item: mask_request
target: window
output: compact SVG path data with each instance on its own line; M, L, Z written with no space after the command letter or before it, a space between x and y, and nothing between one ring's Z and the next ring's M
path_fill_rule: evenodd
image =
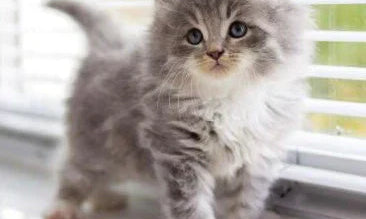
M310 32L308 36L317 41L315 62L309 73L309 83L311 87L311 99L307 99L308 115L308 122L305 126L304 131L298 133L291 138L289 143L292 154L289 169L283 173L285 178L336 188L366 192L364 185L366 178L365 172L366 164L366 91L366 42L366 1L320 1L309 1L314 4L314 14L319 30ZM338 178L340 180L328 180Z
M296 0L305 4L313 4L315 17L319 30L308 32L308 37L317 42L317 51L314 64L309 71L309 83L311 87L311 98L307 99L308 119L303 131L298 132L286 142L290 152L288 161L282 173L282 178L307 183L345 190L366 193L366 0ZM51 136L57 136L60 131L57 125L62 117L64 101L67 96L74 73L85 50L84 42L78 28L68 17L56 12L42 7L41 0L3 0L0 4L0 49L1 56L0 71L0 117L5 111L8 119L0 121L1 126L21 127L25 130L34 128L37 123L29 121L24 115L21 120L13 114L32 115L32 119L41 118L51 121L56 131L51 131L43 129L38 132L49 131ZM98 4L130 26L144 26L150 22L152 1L144 0L99 0Z

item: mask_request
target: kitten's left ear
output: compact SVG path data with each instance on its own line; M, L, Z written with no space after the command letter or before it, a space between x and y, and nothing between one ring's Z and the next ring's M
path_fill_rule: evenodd
M170 8L179 1L177 0L155 0L155 5L157 9L161 8L165 9L163 8Z

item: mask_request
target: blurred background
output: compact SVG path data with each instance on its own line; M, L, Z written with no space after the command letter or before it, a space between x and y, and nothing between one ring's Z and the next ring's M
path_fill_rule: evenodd
M64 126L63 119L65 104L77 69L86 51L85 39L76 24L68 17L58 12L45 8L41 0L0 0L0 179L0 219L34 219L39 218L40 213L50 202L53 192L54 184L51 179L57 148L62 147ZM309 84L311 88L311 96L307 101L308 114L303 129L295 134L288 142L289 156L287 167L281 177L287 182L295 182L347 192L358 197L366 193L366 21L366 0L297 0L303 3L313 4L314 18L319 29L308 33L308 37L317 42L314 64L309 71ZM98 7L120 20L121 24L131 30L128 34L144 31L151 20L153 2L148 0L101 0L92 2ZM274 206L282 209L289 208L285 201L275 201ZM359 218L366 218L366 212L358 212ZM339 217L340 213L335 211L336 218L351 218L347 216Z

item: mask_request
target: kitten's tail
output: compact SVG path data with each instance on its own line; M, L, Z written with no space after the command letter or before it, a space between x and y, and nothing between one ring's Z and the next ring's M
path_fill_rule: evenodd
M87 36L89 43L89 47L90 53L95 54L102 54L107 52L119 50L123 48L122 38L118 27L114 24L112 19L105 14L99 11L95 8L79 1L73 0L52 0L47 3L47 6L64 12L71 16L75 20L76 20L81 27L85 32Z

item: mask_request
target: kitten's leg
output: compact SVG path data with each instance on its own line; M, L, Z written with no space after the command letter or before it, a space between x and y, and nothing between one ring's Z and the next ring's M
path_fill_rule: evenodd
M100 181L101 175L100 173L85 169L83 166L77 165L70 162L65 165L65 166L62 172L61 171L60 182L56 202L50 212L46 215L46 219L77 219L81 218L80 212L80 208L83 203L89 196Z
M93 211L96 212L100 212L111 211L120 210L126 207L128 203L128 198L127 194L124 194L120 191L115 191L109 186L101 186L103 187L97 189L91 196L88 201L90 202Z
M265 173L260 174L256 175L250 174L242 168L237 174L234 178L229 181L223 181L218 183L216 190L216 212L218 219L255 219L259 217L263 210L265 205L265 201L268 195L270 187L273 181L273 178L265 175Z
M215 219L212 203L213 205L213 194L214 180L205 168L201 164L194 161L176 159L178 160L160 161L156 161L156 171L160 181L165 188L162 204L163 210L167 219Z

